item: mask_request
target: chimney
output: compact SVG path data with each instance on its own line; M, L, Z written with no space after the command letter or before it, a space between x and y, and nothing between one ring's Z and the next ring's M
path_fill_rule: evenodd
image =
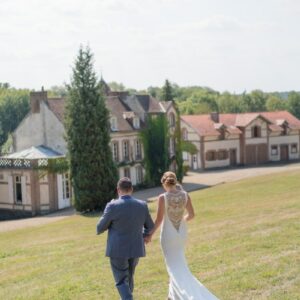
M40 105L41 101L47 101L47 91L44 91L43 87L42 86L42 90L38 92L31 92L30 95L30 99L31 113L39 113L40 111Z
M216 123L219 123L219 113L217 112L212 112L210 113L211 119L212 121Z

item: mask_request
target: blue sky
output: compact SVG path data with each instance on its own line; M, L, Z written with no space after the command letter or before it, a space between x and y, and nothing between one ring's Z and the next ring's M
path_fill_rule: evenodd
M166 78L181 85L196 85L207 86L222 91L241 92L245 90L249 91L258 88L266 91L285 90L299 90L300 58L300 1L296 0L116 0L53 0L49 1L33 0L0 0L0 82L8 82L17 87L26 87L38 89L42 86L48 87L69 81L72 65L80 44L89 44L95 55L95 66L98 73L102 72L105 80L121 82L126 86L141 89L150 86L161 86Z

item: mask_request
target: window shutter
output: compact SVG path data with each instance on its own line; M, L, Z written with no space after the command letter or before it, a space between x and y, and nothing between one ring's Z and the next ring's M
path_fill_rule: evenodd
M8 194L9 200L8 198L9 203L14 203L14 193L13 182L13 178L12 176L8 176Z
M21 176L21 181L22 197L22 201L25 205L27 201L27 196L26 181L26 176Z

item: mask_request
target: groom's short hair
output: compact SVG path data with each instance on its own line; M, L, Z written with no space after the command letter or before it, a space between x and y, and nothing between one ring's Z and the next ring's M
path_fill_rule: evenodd
M128 190L132 189L132 183L130 179L131 178L125 177L122 178L118 181L117 188L124 191L130 191Z

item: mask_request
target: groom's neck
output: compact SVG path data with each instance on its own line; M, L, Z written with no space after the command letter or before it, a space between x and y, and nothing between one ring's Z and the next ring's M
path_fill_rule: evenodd
M126 191L119 190L118 193L119 197L124 196L131 196L132 194L132 190Z

